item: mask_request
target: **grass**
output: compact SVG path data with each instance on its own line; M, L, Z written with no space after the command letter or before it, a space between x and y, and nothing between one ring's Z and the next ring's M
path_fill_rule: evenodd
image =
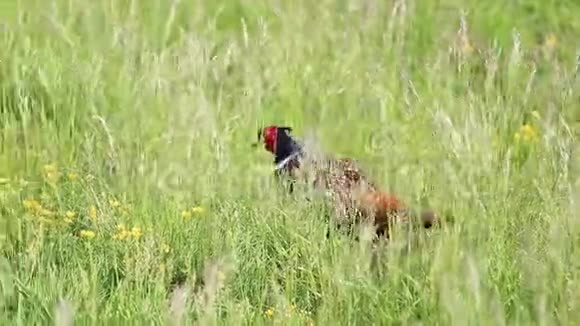
M1 5L0 72L0 293L1 321L7 324L84 324L148 323L163 324L416 324L575 324L580 318L580 263L577 195L576 128L580 113L580 97L577 62L580 6L574 1L350 1L121 1L14 1ZM327 240L323 209L283 195L273 181L271 159L265 151L250 150L258 125L289 124L300 137L315 136L326 151L357 158L375 180L414 203L453 213L456 223L451 227L419 234L415 240L397 236L375 262L368 243L357 243L340 236Z

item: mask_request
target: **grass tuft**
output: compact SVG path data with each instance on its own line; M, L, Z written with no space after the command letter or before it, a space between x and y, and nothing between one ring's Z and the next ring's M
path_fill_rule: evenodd
M575 1L438 1L252 1L116 1L22 1L0 7L0 135L0 318L6 324L142 323L257 324L569 324L580 318L578 192L577 132L580 114L577 37L580 33L579 6ZM326 239L326 208L284 194L273 180L271 158L265 151L251 149L257 127L267 124L290 125L300 137L314 139L326 151L356 158L375 181L415 205L427 205L454 218L453 226L410 235L401 234L379 248L338 235Z

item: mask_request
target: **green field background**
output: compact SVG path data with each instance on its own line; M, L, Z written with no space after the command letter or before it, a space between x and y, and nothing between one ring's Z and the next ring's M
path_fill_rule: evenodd
M580 234L577 185L576 132L580 118L580 1L530 0L508 1L250 0L106 0L4 1L0 1L0 320L7 325L133 324L422 325L573 325L580 322ZM354 242L343 235L326 239L325 207L283 194L272 177L272 157L264 150L251 148L258 127L270 124L292 126L297 137L314 140L325 152L357 159L370 177L387 190L394 191L412 205L425 205L454 218L453 226L412 234L401 233L377 252L366 241Z

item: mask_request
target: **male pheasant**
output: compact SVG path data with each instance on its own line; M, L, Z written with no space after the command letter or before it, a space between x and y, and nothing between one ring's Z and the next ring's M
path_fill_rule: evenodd
M334 209L335 220L338 227L345 226L349 227L356 224L369 223L374 226L378 237L384 236L389 239L391 226L395 223L409 223L414 222L414 213L395 195L382 191L365 176L354 160L347 158L337 158L306 150L304 145L291 135L292 128L273 125L258 129L258 141L263 143L265 149L274 155L275 173L276 177L289 181L289 192L293 192L297 181L311 185L316 189L322 190L327 194ZM429 228L438 222L438 217L434 212L427 210L420 213L421 224L425 228Z

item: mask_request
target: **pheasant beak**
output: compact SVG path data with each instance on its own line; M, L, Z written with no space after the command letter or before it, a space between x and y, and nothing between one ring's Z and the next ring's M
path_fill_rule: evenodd
M251 144L252 149L253 148L257 148L260 144L260 143L262 136L262 130L263 129L259 128L257 134L257 141Z

